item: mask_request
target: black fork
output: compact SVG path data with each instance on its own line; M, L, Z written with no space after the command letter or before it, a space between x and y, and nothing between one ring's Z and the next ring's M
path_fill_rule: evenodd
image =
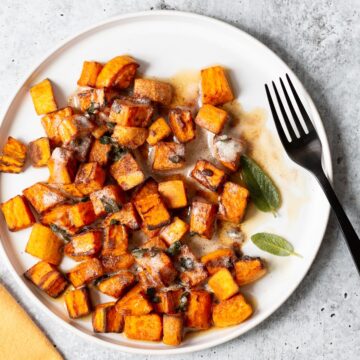
M321 159L322 159L322 146L318 135L307 112L304 107L287 73L286 77L306 129L301 122L292 103L286 88L282 79L280 78L281 87L292 116L295 128L293 126L284 107L276 85L272 82L273 87L283 120L283 125L277 112L267 84L265 86L267 96L275 124L281 141L288 155L292 160L312 173L316 177L323 189L333 210L335 213L358 271L360 274L360 240L356 233L336 195L332 186L323 170ZM295 127L297 129L299 136L296 135ZM286 128L288 136L284 133Z

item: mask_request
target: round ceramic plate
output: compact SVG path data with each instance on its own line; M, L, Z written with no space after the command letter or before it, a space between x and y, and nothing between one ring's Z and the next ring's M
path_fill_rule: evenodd
M56 98L60 106L66 105L66 96L74 90L84 60L106 61L117 55L130 54L141 61L141 72L146 76L169 78L180 71L197 70L215 64L221 64L227 68L238 101L242 107L240 119L252 131L256 133L257 159L271 175L281 190L283 203L276 217L252 210L243 227L247 235L262 231L273 232L285 236L303 257L276 257L263 252L247 241L244 247L244 253L265 258L269 265L269 274L259 281L241 290L254 304L254 313L252 317L238 326L201 332L187 337L179 347L169 347L160 343L132 341L120 334L93 334L90 319L75 321L69 320L63 301L53 301L26 281L23 276L24 271L38 261L24 251L31 229L10 233L7 229L2 216L0 222L1 245L3 256L25 294L35 302L54 319L71 331L89 340L111 348L135 353L156 354L184 353L211 347L237 337L259 324L283 304L292 293L306 274L314 259L321 243L328 220L329 206L315 180L312 176L292 163L286 156L278 140L268 108L263 85L289 73L312 118L322 140L324 153L324 167L331 178L332 171L329 147L321 120L312 101L299 81L289 68L269 49L252 37L236 28L214 19L181 12L156 11L124 15L105 22L74 36L48 55L20 86L3 115L0 133L0 146L10 134L26 143L44 135L39 118L35 113L29 93L30 86L47 77L56 85ZM23 174L0 174L1 203L6 201L37 181L47 180L47 168L39 169L28 167Z

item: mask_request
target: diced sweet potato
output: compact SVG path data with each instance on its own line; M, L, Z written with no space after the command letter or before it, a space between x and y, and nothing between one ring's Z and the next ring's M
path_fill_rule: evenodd
M160 234L161 238L162 238L170 245L177 241L180 241L189 230L189 225L179 218L175 216L173 220L170 224L163 228Z
M208 282L209 286L219 300L225 300L231 297L237 293L239 289L232 276L230 272L227 268L222 268L214 274L211 277Z
M73 154L76 160L82 163L86 161L92 144L92 137L89 133L87 136L81 137L76 138L69 143L63 146L67 149L73 152Z
M223 184L226 179L226 175L223 170L219 169L207 160L198 160L194 168L191 173L191 176L202 185L212 191L217 191L222 184Z
M124 254L117 256L103 256L102 255L101 260L104 270L105 273L112 273L121 270L128 269L133 265L135 261L134 257L130 254L124 253Z
M124 204L120 211L113 214L108 215L104 221L104 225L105 227L110 225L111 224L115 225L117 224L121 224L132 230L136 230L140 229L140 221L139 216L136 210L134 205L130 202L125 204Z
M102 276L103 274L103 268L101 262L97 258L93 258L85 261L79 264L74 268L67 274L68 278L74 287L77 288L89 283L94 280Z
M71 198L83 198L83 194L79 191L74 183L70 183L72 184L48 184L50 188L58 190L66 197Z
M138 148L140 146L145 143L146 139L148 135L148 129L140 127L129 127L125 126L117 125L114 129L112 136L113 139L118 142L119 145L132 149Z
M219 212L218 216L221 220L228 221L234 223L240 223L245 213L246 208L249 197L249 191L245 188L235 183L231 182L226 182L222 194L220 195L219 208Z
M164 315L163 318L163 342L167 345L176 346L180 344L182 340L183 332L183 320L181 316L177 315Z
M144 97L167 106L171 103L173 94L172 86L168 83L162 82L157 80L147 79L135 79L134 86L134 95L140 97Z
M73 226L78 229L82 227L90 224L96 220L96 215L94 212L93 207L91 201L88 201L84 202L80 202L70 206L69 211L69 218Z
M0 172L18 173L22 171L25 164L26 159L27 149L25 145L20 141L10 136L9 136L2 150L2 154L0 157Z
M145 176L138 164L134 158L130 153L126 153L117 161L112 164L110 168L110 173L118 183L123 190L126 191L131 189L140 184L145 180Z
M196 130L191 111L189 110L185 110L178 108L174 109L171 109L169 113L169 123L172 130L177 139L182 143L186 143L192 140L196 137Z
M76 114L66 117L59 125L58 130L61 140L63 144L68 144L75 139L88 135L94 130L95 126L86 116Z
M47 293L51 297L56 298L64 292L68 285L68 283L64 276L57 270L55 266L48 263L44 261L40 261L33 266L25 272L24 276L39 288Z
M145 242L142 246L142 248L146 248L148 249L155 248L160 249L165 251L168 247L167 245L160 237L156 236Z
M92 317L92 322L94 331L98 333L121 333L123 329L124 323L124 316L118 312L117 312L113 301L108 303L100 304L95 307Z
M42 137L29 143L29 154L30 160L33 166L35 167L39 167L46 166L51 155L49 138L45 137Z
M171 180L167 181L159 182L159 187L158 189L168 208L173 209L179 208L187 206L187 198L185 185L183 180Z
M237 261L234 266L235 268L235 279L238 285L241 286L246 285L253 282L257 280L266 274L266 269L264 261L259 258L248 257L244 257Z
M164 118L160 117L152 123L149 128L149 134L146 140L147 141L149 145L153 146L159 142L160 141L168 137L171 133L171 129Z
M127 229L124 225L118 224L110 224L105 228L104 235L104 241L102 251L102 256L118 256L123 254L127 252L128 248L128 233Z
M106 176L105 172L100 165L96 162L86 163L81 165L76 175L75 182L77 187L84 195L88 195L95 191L102 189Z
M240 140L232 138L226 135L220 135L214 137L213 141L215 157L221 162L223 166L224 166L232 171L236 171L239 166L241 155L244 150L244 145Z
M183 293L183 289L179 288L181 289L178 289L163 291L156 292L155 297L156 301L157 300L154 304L155 310L157 313L170 314L174 314L178 312L179 299L182 293Z
M195 119L195 123L201 127L215 134L219 134L223 129L228 117L228 115L226 111L209 104L202 106L199 111Z
M46 79L30 88L30 92L35 109L38 115L46 114L57 110L57 106L55 100L51 83L49 79Z
M208 329L211 325L211 309L212 305L211 296L207 291L203 290L192 290L189 295L187 309L185 313L185 325L188 327L200 330Z
M112 59L106 63L100 72L97 77L96 84L96 88L102 88L117 87L123 89L127 88L131 83L135 77L136 71L139 66L134 59L129 56L124 55L122 56L118 56Z
M202 103L205 104L217 105L226 103L233 100L234 98L231 88L227 80L224 68L220 66L215 66L201 70L201 79L202 99Z
M18 195L1 204L1 209L3 213L5 220L10 231L17 231L31 226L35 223L35 219L26 200L24 196L20 196Z
M105 107L107 98L106 94L105 89L84 88L80 88L70 97L68 101L69 105L78 110L82 112L85 112L89 114L93 114L97 113Z
M144 99L125 98L114 100L111 109L109 117L109 121L116 123L121 126L134 127L147 127L149 124L152 116L154 112L154 109L150 102Z
M23 166L20 166L16 164L19 162L10 157L4 155L0 155L0 172L7 173L12 173L17 174L23 171Z
M65 245L64 251L66 255L72 258L76 261L80 261L85 260L98 254L101 248L102 242L102 231L88 231L72 237L72 240Z
M158 183L152 178L148 178L145 183L135 191L133 198L134 203L135 202L149 195L158 194Z
M54 208L43 213L40 218L41 224L52 226L58 228L61 232L65 231L69 234L74 234L77 230L71 222L69 214L72 205L62 205L54 207ZM70 240L69 238L66 240Z
M193 201L191 206L190 223L190 232L196 234L207 239L211 239L213 235L214 230L214 226L216 218L217 206L215 205L200 201Z
M134 285L136 280L134 275L129 271L123 271L119 273L103 280L96 285L100 292L115 298L119 298L124 295L124 294L130 287Z
M72 183L75 177L76 169L76 164L77 166L76 160L72 151L62 148L58 147L53 150L51 157L48 162L48 166L50 174L49 183L62 184L68 184Z
M98 216L101 216L106 214L120 211L121 207L125 200L125 196L121 189L116 185L108 185L99 190L95 191L90 195L90 199L93 205L95 214Z
M223 249L218 249L205 255L201 257L201 261L205 266L210 275L214 274L218 271L224 268L231 268L236 258L233 250L229 248L221 248Z
M218 304L214 304L212 314L213 321L215 326L220 327L225 327L239 324L246 320L249 316L250 317L253 311L251 306L249 305L241 294L239 294L227 300L222 301Z
M109 128L107 124L103 124L96 126L94 130L92 131L92 135L95 139L99 139L109 131ZM112 124L114 123L109 123Z
M63 241L54 234L50 228L37 223L36 222L33 226L29 239L27 243L25 251L29 254L47 262L54 265L59 265L63 257L63 249L64 245Z
M112 146L110 143L103 144L100 139L96 139L92 144L89 156L89 162L96 162L101 166L105 166L109 163L110 157Z
M149 230L146 225L147 224L142 223L141 229L146 236L147 238L151 239L155 237L156 239L160 233L162 229L160 228L155 229L153 230Z
M174 142L158 142L154 147L154 161L152 166L154 170L169 170L180 169L185 166L185 147L183 144L179 144Z
M102 69L103 68L102 64L99 63L94 61L84 61L82 70L81 75L77 83L80 86L87 86L94 87L96 86L96 82L98 75Z
M125 316L125 321L124 332L127 337L131 339L141 340L146 341L160 341L162 334L162 321L161 317L157 314L148 314L150 315L132 316Z
M26 198L29 201L36 211L40 214L66 201L68 199L58 190L50 187L46 184L42 183L36 183L30 187L23 190L23 194Z
M68 291L65 295L65 302L70 318L75 319L83 317L91 313L91 303L89 293L87 287L82 288Z

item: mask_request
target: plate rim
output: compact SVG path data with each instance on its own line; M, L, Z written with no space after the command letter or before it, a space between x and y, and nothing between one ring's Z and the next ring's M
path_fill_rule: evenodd
M245 31L225 21L205 15L201 15L193 12L169 10L148 10L117 15L91 25L67 37L43 55L35 60L35 64L21 79L15 90L9 97L5 104L0 116L0 132L4 126L4 120L7 116L20 91L36 73L41 67L69 45L87 34L97 29L120 21L138 17L165 16L183 17L213 23L227 28L232 31L237 32L259 46L265 51L276 57L284 66L288 68L291 75L301 86L313 116L319 120L316 124L317 129L324 135L322 141L324 166L327 174L331 181L333 177L332 159L328 139L323 122L311 97L301 82L291 68L272 50L259 40ZM235 328L233 333L205 343L183 347L172 347L161 349L137 348L110 342L87 333L67 322L52 311L35 295L26 284L21 276L17 272L11 262L7 254L1 238L0 239L0 253L9 271L13 276L17 284L36 305L58 323L62 326L86 340L117 351L122 351L134 354L161 355L190 353L214 347L234 339L247 332L253 329L274 313L286 302L303 280L309 271L317 255L324 238L325 232L328 225L330 213L330 205L328 204L325 221L321 230L321 240L313 253L313 257L309 259L308 267L301 278L293 284L289 291L278 303L274 308L263 312L259 317L255 324L249 329L245 330Z

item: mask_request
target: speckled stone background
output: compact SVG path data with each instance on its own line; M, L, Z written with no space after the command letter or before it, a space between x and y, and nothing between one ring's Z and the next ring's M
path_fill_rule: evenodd
M55 0L0 0L0 7L0 107L4 105L30 67L52 47L67 37L97 22L122 13L157 9L180 10L203 14L226 21L246 31L263 42L279 55L298 75L313 98L319 110L329 137L333 156L336 189L356 229L360 232L360 182L360 85L360 1L356 0L246 0L192 0L182 1L162 0L134 1L130 0L112 1L87 0L77 1ZM271 359L360 359L360 279L353 264L334 217L331 216L325 239L314 264L303 282L282 308L255 329L241 337L223 345L209 350L183 356L172 356L173 359ZM15 296L49 337L66 359L145 359L149 357L131 355L113 351L92 344L68 332L44 314L16 288L12 275L0 260L0 279Z

